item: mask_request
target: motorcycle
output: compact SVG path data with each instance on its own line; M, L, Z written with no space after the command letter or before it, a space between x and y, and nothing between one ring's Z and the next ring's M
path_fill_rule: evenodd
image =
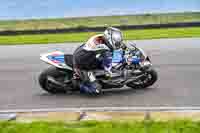
M113 52L112 63L112 74L108 77L106 72L101 69L92 71L95 75L97 80L101 85L103 90L113 88L121 88L127 86L133 88L146 88L153 85L157 81L158 77L156 70L153 67L150 59L142 49L138 47L133 43L129 42L122 48ZM48 64L52 66L43 71L39 76L39 83L42 89L50 93L65 93L73 91L79 91L79 87L81 81L73 78L74 73L73 68L73 60L72 62L73 55L67 54L62 53L64 52L58 51L53 52L40 55L40 59Z

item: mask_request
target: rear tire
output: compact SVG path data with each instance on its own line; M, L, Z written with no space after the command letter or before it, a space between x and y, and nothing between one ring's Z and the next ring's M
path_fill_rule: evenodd
M153 85L157 80L158 79L158 75L156 71L154 70L156 69L150 68L151 69L147 70L147 72L146 72L149 77L150 75L150 79L146 79L148 80L146 82L142 81L140 82L145 82L140 84L139 84L135 82L133 82L126 85L129 87L139 89L137 88L141 89L139 88L146 88Z
M39 81L39 83L42 89L52 94L61 93L66 93L66 90L63 88L54 86L50 86L49 81L48 83L47 77L50 76L56 79L57 80L59 78L61 78L61 80L64 80L65 75L61 72L55 67L49 67L40 74L38 79Z

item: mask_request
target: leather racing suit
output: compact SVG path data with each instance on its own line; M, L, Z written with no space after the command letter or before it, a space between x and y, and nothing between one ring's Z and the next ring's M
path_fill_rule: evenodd
M91 93L99 93L101 89L101 85L96 82L96 78L93 73L92 71L96 69L103 69L109 72L111 72L110 71L112 67L112 48L110 48L103 35L104 34L97 34L99 35L92 36L87 42L76 49L73 55L73 64L75 73L78 74L81 80L81 83L80 88L82 92Z

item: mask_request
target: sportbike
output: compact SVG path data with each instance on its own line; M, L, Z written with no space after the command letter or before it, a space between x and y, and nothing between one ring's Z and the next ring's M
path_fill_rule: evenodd
M149 56L147 56L145 52L134 44L130 42L126 43L126 47L121 49L113 51L112 64L112 75L108 77L106 72L101 69L94 70L93 72L95 75L97 80L101 85L103 90L113 88L121 88L125 86L133 88L146 88L152 85L156 82L158 77L156 72L152 64ZM81 81L73 78L74 73L73 69L73 65L72 61L73 55L67 54L62 53L64 52L58 51L53 52L40 55L40 59L45 62L51 65L50 67L44 70L39 76L39 83L42 89L50 93L65 93L69 91L79 91L79 88Z

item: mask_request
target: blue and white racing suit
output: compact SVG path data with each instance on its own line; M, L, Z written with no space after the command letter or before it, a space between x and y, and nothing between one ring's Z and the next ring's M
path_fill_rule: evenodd
M96 69L103 69L108 72L110 72L112 67L112 49L106 41L103 35L104 34L99 34L90 38L87 42L76 49L73 55L73 66L76 73L77 74L78 74L81 80L81 87L80 85L81 91L83 91L89 93L99 93L101 89L101 88L100 84L97 83L96 78L93 73L92 71Z

